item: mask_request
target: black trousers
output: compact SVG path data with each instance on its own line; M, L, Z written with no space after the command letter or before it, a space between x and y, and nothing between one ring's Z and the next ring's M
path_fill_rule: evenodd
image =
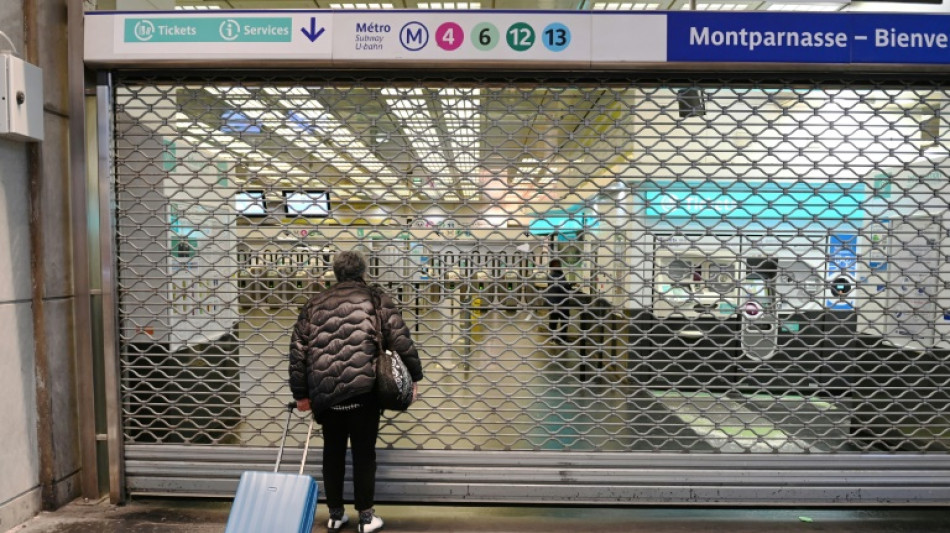
M380 410L375 401L369 400L359 407L349 411L337 411L329 410L321 416L324 440L323 461L323 477L327 508L340 508L344 507L343 494L347 441L350 441L352 454L354 493L354 506L359 512L374 507L376 466L376 444L380 419Z

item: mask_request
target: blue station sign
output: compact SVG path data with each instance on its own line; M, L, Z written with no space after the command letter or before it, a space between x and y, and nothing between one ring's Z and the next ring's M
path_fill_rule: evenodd
M769 13L670 13L668 21L668 60L672 62L785 62L808 63L849 63L851 59L850 37L847 17L829 15L808 15Z
M852 26L853 49L851 63L861 63L950 64L950 16L898 15L856 15L851 18Z
M869 64L950 64L950 17L942 15L747 13L669 13L668 18L668 62L727 62Z

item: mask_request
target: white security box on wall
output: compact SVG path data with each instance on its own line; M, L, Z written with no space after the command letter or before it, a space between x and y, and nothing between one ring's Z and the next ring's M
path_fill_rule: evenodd
M43 96L42 69L10 54L0 54L2 65L0 69L0 137L24 141L43 141Z

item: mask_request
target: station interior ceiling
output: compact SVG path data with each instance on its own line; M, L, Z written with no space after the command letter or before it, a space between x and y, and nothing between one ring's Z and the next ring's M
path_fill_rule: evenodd
M222 86L199 90L177 89L177 98L181 107L175 118L178 136L210 155L241 161L253 186L299 187L318 175L337 197L352 194L351 201L376 201L380 195L423 201L462 202L473 199L490 178L507 177L507 186L541 188L575 177L574 188L593 190L610 185L611 179L624 171L611 169L611 160L630 150L633 122L614 129L619 108L633 108L641 91L623 88L594 92L575 88L467 87L275 86ZM674 92L667 90L664 107L677 106ZM511 183L529 178L531 183Z
M661 82L633 88L619 83L595 88L580 86L542 86L518 83L485 84L432 82L422 86L367 83L316 85L311 82L246 83L222 82L204 86L174 85L135 88L122 100L126 113L154 132L181 140L211 157L236 162L237 178L245 187L298 188L312 182L315 175L345 203L376 202L384 198L413 202L459 204L477 200L488 189L550 191L556 201L574 204L612 186L643 176L645 160L630 168L635 155L650 151L662 172L690 170L689 160L718 154L721 168L707 170L704 176L731 175L751 140L779 151L780 132L770 125L788 116L828 130L826 143L797 149L819 151L824 158L835 143L857 138L841 122L869 112L922 133L933 121L935 133L944 129L944 94L928 89L842 90L830 95L812 86L685 87ZM702 91L705 115L697 120L682 120L679 114L683 90ZM752 170L768 171L765 159ZM867 169L851 169L857 178ZM802 173L814 166L807 160ZM896 160L876 163L902 164Z

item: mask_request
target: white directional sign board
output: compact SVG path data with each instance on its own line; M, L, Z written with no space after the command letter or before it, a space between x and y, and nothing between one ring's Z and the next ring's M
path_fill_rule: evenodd
M591 55L599 63L616 63L667 62L667 14L642 14L633 19L628 16L616 16L616 14L600 13L592 15L592 35L598 36L592 40Z
M85 61L91 65L141 65L143 61L210 65L218 68L237 64L346 67L356 65L464 67L478 66L544 68L591 68L643 64L794 64L883 65L906 64L950 65L950 16L846 13L818 14L757 12L751 13L683 12L636 13L382 10L346 11L284 11L86 13Z

